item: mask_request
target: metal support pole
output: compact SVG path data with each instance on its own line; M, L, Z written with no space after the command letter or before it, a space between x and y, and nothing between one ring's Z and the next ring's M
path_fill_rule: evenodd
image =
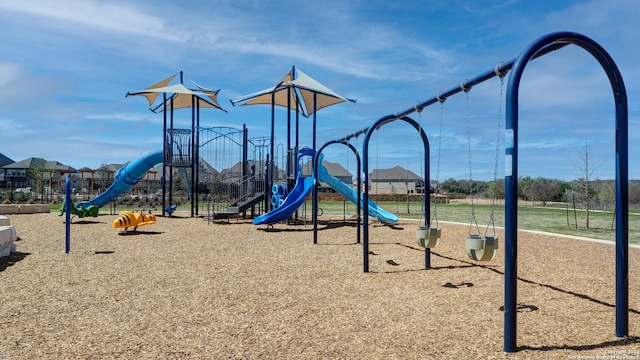
M162 217L166 216L165 215L166 201L166 162L168 149L167 148L167 121L166 102L167 100L166 93L163 93L163 107L166 111L163 111L163 154L161 187L162 189Z
M515 63L507 88L505 168L505 308L504 350L508 352L516 352L517 279L517 177L518 133L518 88L524 69L529 62L551 46L573 44L581 47L590 53L600 64L606 72L611 84L615 102L616 118L616 213L620 215L616 221L616 337L628 336L628 129L628 115L626 91L620 72L612 59L602 47L592 40L580 34L567 32L558 32L544 36L535 41L524 50Z
M65 242L65 253L70 253L70 226L71 218L70 214L71 208L71 186L70 179L68 176L65 183Z
M361 218L362 202L360 189L361 177L361 160L357 150L354 146L347 142L341 141L330 141L322 146L316 153L314 160L314 173L316 177L316 185L313 189L312 206L312 217L314 229L314 244L318 244L317 237L317 210L318 206L317 185L319 181L318 178L318 169L320 165L318 160L322 151L328 146L334 144L343 144L352 150L356 158L357 168L357 200L356 204L357 208L357 218L356 243L361 243L361 234L360 230L361 224Z
M382 118L368 128L364 138L362 151L363 157L362 166L364 174L364 182L368 185L368 148L370 138L373 132L385 124L398 120L402 120L413 126L419 133L422 139L424 148L424 180L426 184L430 184L429 153L429 144L427 136L420 124L414 120L406 116L399 118L395 115L389 115ZM368 206L363 206L363 228L364 272L369 272L368 255L368 217L369 215ZM424 205L425 223L427 227L430 225L430 201L424 201ZM425 250L425 266L430 267L430 252L427 247ZM364 197L365 201L369 201L369 192L367 186L365 186L364 193Z

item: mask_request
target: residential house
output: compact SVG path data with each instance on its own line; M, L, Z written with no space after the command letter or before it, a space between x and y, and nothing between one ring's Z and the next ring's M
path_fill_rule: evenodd
M6 156L2 154L0 154L0 169L7 165L14 163L14 161ZM0 188L6 188L5 173L5 171L1 171L0 174Z
M369 194L407 194L422 193L424 185L422 178L409 170L405 169L400 166L389 169L376 169L371 172L369 176Z
M328 162L330 161L323 160L322 165L326 168L328 173L336 178L352 187L356 185L353 184L353 176L351 173L338 163ZM302 165L302 175L309 175L313 172L311 168L312 164L311 160ZM335 192L327 183L321 181L318 188L318 192Z
M32 157L27 159L9 164L2 167L7 188L11 188L15 189L22 188L41 187L43 192L45 187L52 190L63 188L62 180L64 175L75 172L75 169L56 161L47 161L41 158L36 158Z

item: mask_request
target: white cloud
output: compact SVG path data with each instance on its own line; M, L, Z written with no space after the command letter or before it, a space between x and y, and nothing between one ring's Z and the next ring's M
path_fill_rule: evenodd
M0 9L10 12L37 17L56 22L60 26L68 26L69 31L82 33L78 25L88 28L93 28L133 35L158 38L170 41L186 41L186 34L167 28L165 20L160 17L150 15L127 3L118 3L90 0L70 0L59 2L52 2L44 0L18 2L0 2ZM43 20L37 20L40 24Z

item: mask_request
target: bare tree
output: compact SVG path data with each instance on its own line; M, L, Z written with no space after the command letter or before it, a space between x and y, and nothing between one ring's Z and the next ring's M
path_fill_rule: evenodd
M97 177L97 184L100 190L100 191L104 191L113 181L113 172L109 170L109 166L106 164L104 163L97 169L96 173Z
M597 195L595 191L590 187L591 183L594 179L596 171L604 164L605 160L597 161L594 166L594 159L591 158L587 140L585 140L584 148L578 152L580 163L573 163L578 172L578 178L576 184L576 191L578 195L578 200L585 210L585 225L588 230L590 228L589 221L589 212Z

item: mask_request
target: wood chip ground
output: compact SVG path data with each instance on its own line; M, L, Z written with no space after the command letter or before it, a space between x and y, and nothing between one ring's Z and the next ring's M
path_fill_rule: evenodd
M402 220L395 226L370 226L370 273L363 273L363 246L356 243L355 223L321 217L318 245L314 245L312 225L255 226L248 220L213 223L183 215L158 219L155 224L140 227L138 233L124 235L110 226L114 216L72 220L70 254L65 254L65 219L53 213L9 215L18 235L17 254L0 259L0 359L98 359L102 358L151 359L199 358L212 359L566 359L575 356L609 358L640 358L640 250L631 248L629 260L629 338L615 337L615 246L544 234L519 232L517 353L503 352L504 254L503 233L497 258L485 264L467 259L464 248L468 225L442 223L442 242L431 254L431 269L424 270L424 252L415 242L416 221Z

